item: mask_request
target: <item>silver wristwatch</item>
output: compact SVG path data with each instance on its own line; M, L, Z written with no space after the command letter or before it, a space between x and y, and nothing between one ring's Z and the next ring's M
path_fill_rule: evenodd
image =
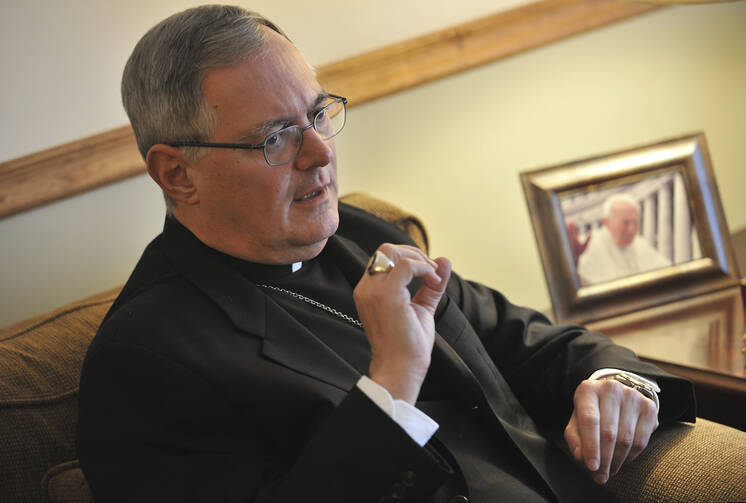
M626 386L634 389L647 398L651 400L657 405L659 404L657 394L651 385L631 375L622 372L606 376L602 379L612 379Z

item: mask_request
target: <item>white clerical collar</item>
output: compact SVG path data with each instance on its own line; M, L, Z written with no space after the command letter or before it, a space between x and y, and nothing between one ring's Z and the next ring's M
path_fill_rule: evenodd
M291 265L291 269L292 273L294 273L301 269L301 268L303 264L302 262L296 262Z

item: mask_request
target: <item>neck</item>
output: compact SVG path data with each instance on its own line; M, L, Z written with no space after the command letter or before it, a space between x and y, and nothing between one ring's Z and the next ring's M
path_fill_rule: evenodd
M199 219L190 218L188 214L179 211L175 208L171 215L191 232L204 244L227 255L243 260L259 264L274 265L286 265L304 262L312 259L319 255L326 245L328 238L306 245L289 245L275 248L263 246L249 235L240 235L236 233L215 231L212 225L203 225Z

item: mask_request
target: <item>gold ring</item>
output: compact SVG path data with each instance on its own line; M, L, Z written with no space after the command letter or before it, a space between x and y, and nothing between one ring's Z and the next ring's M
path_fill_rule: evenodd
M390 271L394 268L395 264L383 253L377 250L371 257L369 261L367 266L367 270L368 274L373 275L379 273L386 273Z

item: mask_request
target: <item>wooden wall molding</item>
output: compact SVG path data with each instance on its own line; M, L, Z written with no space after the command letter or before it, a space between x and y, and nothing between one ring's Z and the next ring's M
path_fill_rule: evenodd
M137 148L132 128L128 125L35 153L0 164L0 218L121 180L145 172L145 166Z
M325 88L348 97L352 106L363 103L563 39L584 32L660 8L660 6L619 0L546 0L523 6L326 65L318 68L318 79ZM133 132L128 125L119 128L12 160L0 163L0 218L143 173L145 168L136 146Z
M376 50L321 67L318 73L319 81L330 91L348 96L351 103L359 104L501 59L615 22L660 8L656 6L622 0L546 0L529 4Z

